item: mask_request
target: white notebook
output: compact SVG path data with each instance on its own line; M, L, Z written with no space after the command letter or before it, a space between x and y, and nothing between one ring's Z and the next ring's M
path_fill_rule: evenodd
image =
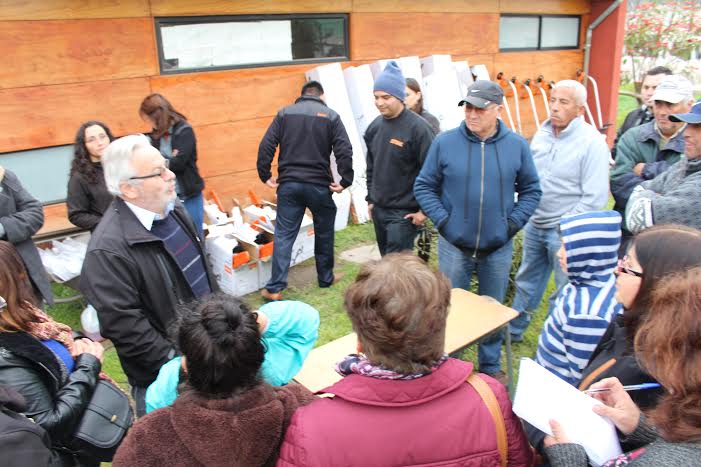
M548 421L553 419L559 422L570 440L583 446L591 462L598 466L622 453L614 424L608 419L593 412L592 407L601 403L554 375L531 359L523 358L520 363L518 383L513 406L513 410L518 416L547 434L553 434Z

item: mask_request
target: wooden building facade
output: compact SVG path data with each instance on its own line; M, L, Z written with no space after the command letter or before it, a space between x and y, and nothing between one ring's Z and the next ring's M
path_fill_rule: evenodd
M305 14L330 13L347 15L348 60L342 66L370 63L378 59L412 55L451 54L454 59L467 59L471 65L485 64L492 77L501 71L522 81L542 75L547 81L574 78L583 65L586 28L595 17L611 4L611 0L536 0L529 2L514 0L285 0L281 1L169 0L6 0L0 3L0 54L4 63L0 70L0 162L11 168L16 158L31 157L38 176L24 182L30 190L38 184L66 184L67 174L52 173L43 162L51 157L50 148L70 148L80 123L90 119L103 120L117 136L149 130L137 115L141 99L151 92L163 93L192 123L198 139L199 167L209 189L214 189L228 206L232 197L244 197L249 188L264 196L273 195L257 178L255 167L258 143L277 110L295 100L304 81L304 72L318 64L307 63L171 74L161 72L155 18L184 16ZM499 51L500 17L513 14L536 15L563 15L580 17L578 47L561 50ZM615 122L615 105L625 2L603 25L609 28L604 36L595 35L591 75L598 78L606 120ZM62 217L66 211L60 196L45 200L48 217ZM535 128L526 99L521 100L525 136L530 136ZM546 115L541 99L537 98L538 113Z

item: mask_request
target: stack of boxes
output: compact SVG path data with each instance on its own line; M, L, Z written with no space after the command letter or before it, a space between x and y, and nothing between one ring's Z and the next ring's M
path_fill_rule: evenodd
M222 291L231 295L240 296L254 292L264 287L270 279L272 272L272 256L274 245L275 212L272 206L262 209L252 205L244 209L242 216L239 208L235 207L230 218L219 215L211 220L217 219L217 223L206 227L207 234L205 242L208 257L216 278ZM295 266L314 256L314 232L312 219L305 214L297 237L293 245L291 266Z

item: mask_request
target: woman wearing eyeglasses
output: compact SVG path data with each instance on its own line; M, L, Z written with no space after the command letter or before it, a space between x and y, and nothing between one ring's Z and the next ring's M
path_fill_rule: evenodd
M101 162L101 158L106 148L114 138L109 128L102 122L92 120L83 123L77 131L74 146L74 154L67 191L67 200L68 216L71 223L83 229L92 231L96 227L114 197L106 188Z
M202 191L204 187L204 181L200 175L197 166L197 142L193 129L183 114L177 111L167 99L160 94L154 93L146 97L140 105L139 114L144 121L151 125L153 129L149 136L152 144L169 162L169 168L176 176L176 191L193 221L201 236L203 232L204 207Z
M680 225L663 225L650 228L637 235L634 239L627 255L619 261L616 273L616 299L624 306L624 312L614 319L599 343L582 375L579 388L586 389L592 384L606 377L617 377L624 386L655 381L641 368L633 353L633 340L641 324L647 319L648 313L654 313L650 306L652 292L660 281L672 275L701 265L701 231ZM650 408L656 404L662 392L659 388L630 392L635 403L642 409Z

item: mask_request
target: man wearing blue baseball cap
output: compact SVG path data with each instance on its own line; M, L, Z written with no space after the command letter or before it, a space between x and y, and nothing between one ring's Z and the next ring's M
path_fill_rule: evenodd
M687 124L684 134L685 146L685 154L679 162L655 179L644 182L635 189L631 195L626 212L625 218L628 230L637 233L654 225L675 223L701 229L701 172L701 99L699 99L688 113L670 115L669 119L674 122L683 122Z

